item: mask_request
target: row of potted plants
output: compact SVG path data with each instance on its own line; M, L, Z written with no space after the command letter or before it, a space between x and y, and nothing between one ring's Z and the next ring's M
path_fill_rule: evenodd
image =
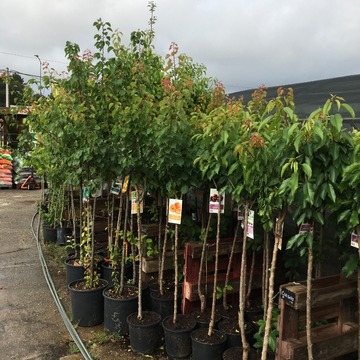
M69 73L62 78L49 69L43 83L52 90L51 96L40 98L32 103L31 110L24 124L22 147L30 145L29 160L39 174L46 174L53 193L60 193L59 202L64 200L64 184L67 188L74 238L79 227L79 244L81 261L86 264L85 287L88 291L102 283L94 270L96 209L97 203L96 190L106 183L108 187L108 252L110 257L119 252L120 283L124 280L125 247L131 247L133 256L142 264L144 245L141 210L145 194L152 194L157 201L159 232L157 238L159 254L164 254L170 231L161 232L163 228L172 230L174 253L174 325L178 322L177 309L179 277L178 269L179 223L169 223L170 199L181 204L191 189L217 188L216 237L215 268L210 320L205 339L214 338L217 279L217 261L220 247L221 198L231 197L232 207L239 208L242 215L243 234L239 288L239 329L242 341L243 359L248 357L249 344L246 337L244 313L248 288L247 270L248 248L256 248L259 234L254 234L249 216L255 214L265 240L260 244L264 254L262 297L265 312L262 360L267 356L271 331L274 308L275 274L278 250L297 253L307 259L308 316L307 321L309 357L311 359L311 281L314 270L314 256L317 276L321 275L320 256L326 248L322 230L330 222L348 220L344 227L345 233L359 228L357 192L358 147L360 136L344 128L343 115L355 116L353 111L340 96L331 96L320 109L315 109L306 120L297 118L293 90L280 88L276 99L266 100L266 89L262 87L256 90L248 103L226 97L224 87L206 76L204 67L195 63L172 43L164 60L155 53L152 43L154 30L132 32L129 46L122 45L120 32L112 31L110 24L100 19L93 24L99 32L95 35L95 54L85 51L81 57L79 46L70 42L66 43L65 52L69 60ZM299 225L309 223L309 229L289 239L282 237L286 213ZM349 259L346 268L348 272L355 271L358 257L351 248L340 243L341 253ZM201 211L202 240L205 250L211 216L205 211ZM159 256L159 292L164 293L162 274L164 256ZM139 296L136 319L142 323L146 317ZM27 143L26 128L37 134L37 144ZM137 280L138 293L142 294L142 273L140 265ZM121 195L113 197L110 189L119 182ZM80 194L78 204L74 204L74 188ZM129 216L132 193L133 216ZM154 21L152 4L150 24ZM120 294L125 287L122 282L119 286ZM199 285L200 300L204 299ZM333 240L332 246L339 246L338 242Z

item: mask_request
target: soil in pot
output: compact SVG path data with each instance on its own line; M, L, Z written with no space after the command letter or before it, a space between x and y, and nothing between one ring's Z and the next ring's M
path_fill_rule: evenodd
M190 314L196 319L197 323L197 327L209 327L209 325L211 317L211 310L210 308L206 308L202 314L200 308L196 308L196 309L191 310ZM222 317L218 311L219 310L215 310L215 323L214 327L217 329L219 323Z
M244 316L246 321L251 322L257 322L258 320L263 318L264 311L261 297L257 296L258 297L253 297L250 302L249 306L246 307L244 311Z
M127 317L131 314L137 311L138 299L138 288L133 286L125 286L121 295L114 287L107 288L103 291L104 301L104 330L110 333L115 333L119 335L127 335L129 332L127 321Z
M187 358L191 355L192 351L192 346L190 334L195 328L197 324L195 319L189 315L177 314L177 320L174 324L173 319L173 315L170 315L163 320L162 325L164 330L165 342L165 349L168 356L173 359L183 359Z
M224 352L226 348L226 335L221 332L217 330L213 330L213 333L210 337L208 334L208 328L203 327L196 329L191 332L192 348L192 360L221 360Z
M129 328L130 342L131 348L134 353L139 353L147 355L153 354L156 350L161 344L161 340L163 335L163 331L161 325L161 315L151 311L142 311L142 319L137 319L137 312L129 315L127 321Z
M221 316L222 319L237 318L238 316L238 311L239 311L238 307L234 307L231 305L230 304L226 310L222 305L218 307L218 311Z
M227 335L227 347L243 346L242 345L241 335L237 318L233 318L229 319L224 319L219 322L218 327L221 332ZM255 326L251 323L245 323L245 333L247 342L252 346L254 342L253 337L255 333Z
M102 323L104 318L104 303L103 290L107 287L107 282L101 278L99 281L99 286L88 290L85 286L86 284L85 280L76 280L67 285L68 287L70 295L71 310L72 316L72 321L78 324L78 326L93 326Z

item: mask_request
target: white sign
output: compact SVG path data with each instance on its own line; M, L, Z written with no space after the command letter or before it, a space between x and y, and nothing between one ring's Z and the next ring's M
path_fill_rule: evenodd
M358 239L357 235L354 231L351 235L351 246L357 248L359 248Z
M249 210L248 216L247 231L247 237L254 239L254 212L253 210Z
M181 224L182 204L182 200L176 199L169 199L169 207L168 222L171 223L177 224Z
M220 195L219 195L217 189L210 189L210 194L209 209L209 213L218 213L219 201L219 196L221 202L220 205L220 213L224 213L225 197L226 196Z

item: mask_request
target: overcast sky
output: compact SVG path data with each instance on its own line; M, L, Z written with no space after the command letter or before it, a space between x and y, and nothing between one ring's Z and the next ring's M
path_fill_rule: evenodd
M360 74L360 0L156 0L155 48L158 54L165 55L171 42L177 42L180 52L192 57L194 61L207 67L207 75L224 82L228 93L254 88L262 85L275 86L356 74ZM113 29L119 29L123 34L123 43L128 44L130 31L148 28L149 13L148 0L0 0L0 70L7 68L23 73L39 75L39 60L33 56L38 54L41 60L47 60L51 66L60 71L66 67L64 49L66 41L77 43L82 50L93 49L95 29L92 24L98 18L111 23Z

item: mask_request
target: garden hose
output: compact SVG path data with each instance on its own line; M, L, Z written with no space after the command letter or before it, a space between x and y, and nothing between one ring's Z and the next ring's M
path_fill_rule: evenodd
M37 211L33 217L31 223L31 229L37 243L38 253L45 279L48 285L50 291L58 308L60 314L66 327L81 353L84 356L85 360L92 360L92 357L86 348L74 327L68 317L66 313L58 295L50 273L45 259L43 253L39 237L40 229L40 224L41 220L39 219L37 228L37 232L35 234L34 226L35 218L39 215Z

